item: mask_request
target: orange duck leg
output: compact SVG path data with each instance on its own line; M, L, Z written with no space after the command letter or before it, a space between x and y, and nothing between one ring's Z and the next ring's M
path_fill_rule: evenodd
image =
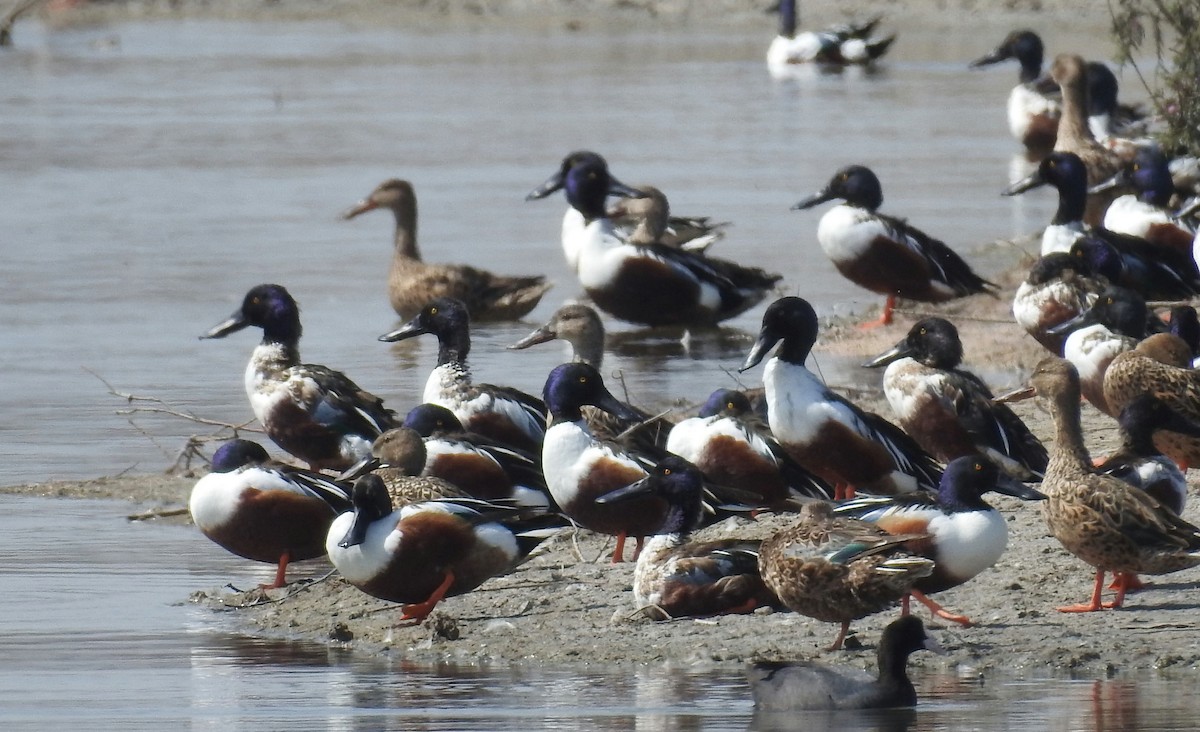
M414 620L414 624L419 624L428 616L439 602L443 599L455 580L455 574L451 571L447 571L446 576L442 583L437 587L426 601L420 603L403 605L401 622Z

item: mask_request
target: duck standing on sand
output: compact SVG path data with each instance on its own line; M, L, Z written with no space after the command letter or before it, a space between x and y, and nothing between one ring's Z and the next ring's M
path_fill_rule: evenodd
M342 217L348 220L368 211L380 208L391 209L395 218L394 252L390 270L388 286L391 305L401 317L411 318L428 302L439 297L452 297L465 303L473 320L516 320L531 311L552 286L543 276L499 276L487 271L464 265L442 264L428 264L423 261L417 243L417 203L412 184L406 180L390 179L378 185L367 197L345 212Z
M794 205L792 210L807 209L831 200L840 199L845 201L824 213L818 226L817 237L822 248L841 274L858 285L887 298L880 320L863 326L890 325L897 298L931 302L941 302L982 292L996 293L998 286L980 277L947 245L900 219L877 212L883 201L881 184L875 173L865 166L852 165L840 169L823 189Z
M782 345L768 362L763 373L769 424L776 438L795 460L835 487L835 498L850 496L854 489L876 494L896 494L919 490L936 491L942 473L940 465L909 436L885 419L864 411L832 391L804 366L818 335L816 312L808 302L797 297L784 297L771 304L765 312L758 337L740 370L745 371L760 363L777 343Z
M1117 414L1142 395L1150 394L1162 401L1172 411L1189 421L1200 422L1200 372L1190 368L1190 350L1182 339L1170 334L1157 334L1143 340L1133 349L1114 358L1105 373L1103 388L1106 400ZM1168 428L1156 431L1153 438L1155 445L1183 469L1200 465L1200 438Z
M284 450L306 462L314 469L344 470L369 457L373 440L396 425L394 413L383 406L382 400L358 386L342 373L320 365L301 364L297 346L302 332L297 303L284 287L264 283L251 289L233 315L200 337L206 339L221 338L252 325L263 329L263 339L253 352L245 374L245 388L255 415L270 438Z

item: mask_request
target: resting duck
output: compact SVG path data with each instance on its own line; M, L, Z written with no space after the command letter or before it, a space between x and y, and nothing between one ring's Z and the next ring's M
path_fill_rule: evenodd
M1118 103L1119 85L1116 76L1108 66L1099 62L1087 62L1085 70L1088 82L1088 123L1093 136L1101 145L1114 151L1123 159L1131 158L1138 150L1148 147L1156 147L1157 143L1151 138L1146 136L1150 123L1143 108Z
M595 502L605 505L616 505L645 496L655 496L667 503L665 519L657 534L645 546L638 559L634 575L633 593L637 607L656 620L750 612L758 607L779 605L779 601L764 585L758 569L758 542L735 539L699 542L690 541L690 533L700 527L703 514L703 477L699 470L683 458L670 456L657 464L642 480L599 497Z
M795 0L780 0L776 7L780 17L779 34L774 38L767 51L767 65L773 76L785 76L789 67L798 64L814 63L839 66L868 64L883 56L895 39L894 35L883 38L873 38L872 34L880 19L875 18L865 23L834 26L822 32L805 31L797 33L798 13Z
M605 198L612 192L641 195L611 177L604 159L593 152L575 152L564 159L559 171L528 196L537 199L564 188L570 206L582 216L582 226L568 231L564 226L564 250L578 253L577 275L589 298L601 310L621 320L646 325L710 326L735 316L756 305L774 288L782 276L664 246L637 246L618 237L605 209Z
M825 212L818 226L817 237L822 248L841 274L861 287L887 297L880 320L866 325L890 325L897 297L927 302L941 302L982 292L995 293L998 286L981 278L949 247L900 219L878 213L883 197L880 181L868 167L853 165L840 169L824 188L793 206L793 210L809 208L837 198L846 201Z
M774 435L795 460L836 488L836 498L843 498L855 488L870 493L892 494L937 489L942 469L912 438L878 415L868 413L833 392L803 365L817 339L818 322L811 304L798 297L784 297L771 304L765 311L759 335L740 370L746 371L759 363L778 342L782 345L766 365L763 379L768 407L768 421Z
M1080 396L1078 373L1068 361L1049 357L1038 364L1031 377L1032 391L1047 400L1054 420L1056 436L1048 469L1041 486L1048 497L1043 512L1050 532L1067 550L1097 570L1091 602L1057 608L1062 612L1089 612L1111 607L1121 607L1131 579L1138 574L1164 574L1200 565L1200 531L1149 495L1112 476L1095 473L1082 437L1079 406ZM1105 572L1118 573L1118 591L1112 603L1101 603Z
M756 712L790 712L802 710L863 709L883 709L915 706L918 702L916 692L907 674L907 663L910 655L919 650L929 650L940 654L944 652L940 644L928 633L919 619L913 616L905 616L889 624L883 631L877 653L878 676L874 678L862 670L833 667L813 662L754 662L747 671Z
M246 295L240 308L226 320L211 329L200 338L221 338L252 325L263 329L263 339L253 352L245 374L245 387L254 413L269 437L281 448L317 469L343 470L370 456L371 444L382 432L395 426L395 413L383 406L382 400L362 389L342 373L320 365L301 364L297 346L302 332L297 304L285 288L272 283L253 287Z
M539 458L533 454L488 438L482 435L465 431L460 421L449 409L433 403L415 406L406 416L403 424L424 439L426 457L417 473L449 481L474 498L490 501L509 500L521 506L548 507L549 503Z
M692 462L713 484L740 487L760 494L764 506L781 507L797 496L828 499L833 493L832 487L791 458L762 422L744 393L727 389L718 389L712 393L700 410L698 416L680 421L671 429L665 449Z
M372 447L372 459L358 468L338 478L354 480L371 472L383 480L393 506L401 507L425 501L448 498L472 498L470 494L451 482L437 477L422 475L427 459L427 451L423 437L413 429L403 426L389 430L376 439Z
M657 496L640 497L617 505L598 504L594 499L647 477L647 462L637 459L614 445L602 442L594 436L582 414L582 406L591 405L625 419L635 419L636 414L613 396L605 387L599 372L586 364L572 363L557 366L547 378L544 393L550 419L542 450L542 463L547 485L556 503L573 522L587 529L616 536L617 544L612 557L613 564L623 561L624 540L628 536L637 537L637 553L641 550L643 538L660 532L667 512L666 502Z
M972 62L970 68L979 68L1015 58L1020 64L1019 82L1010 93L1007 108L1008 122L1012 136L1039 158L1053 149L1057 136L1058 121L1061 115L1061 102L1058 94L1043 91L1038 82L1041 76L1044 53L1043 43L1037 34L1029 30L1014 30L990 53Z
M451 297L463 301L474 320L516 320L529 313L552 286L543 276L501 276L469 266L446 264L430 264L423 262L417 244L417 203L412 184L405 180L391 179L380 184L365 198L343 214L344 219L351 219L365 212L380 208L391 209L395 218L394 252L389 277L389 294L392 307L401 317L411 318L428 302L439 297Z
M368 475L358 479L353 488L353 512L341 513L329 528L326 545L330 560L348 582L370 595L391 602L404 603L401 621L422 622L443 598L468 593L490 578L510 571L542 541L558 531L546 514L529 509L518 509L467 499L449 499L418 503L394 510L385 485L378 476Z
M1051 66L1050 75L1062 90L1062 114L1059 120L1054 152L1070 152L1078 156L1086 166L1088 186L1093 186L1108 179L1117 172L1123 162L1117 154L1098 143L1091 131L1088 120L1087 90L1088 84L1086 65L1082 58L1076 55L1059 54ZM1083 220L1096 227L1102 222L1104 214L1113 197L1108 192L1089 196Z
M918 321L895 347L864 364L868 368L887 367L883 379L884 392L900 426L928 453L946 464L957 458L982 454L1011 475L1026 480L1040 479L1048 462L1047 450L1019 418L1006 405L994 403L994 394L976 375L960 368L963 356L962 344L955 326L944 318L930 317Z
M1105 375L1104 392L1110 406L1118 412L1141 395L1151 394L1161 400L1174 412L1191 421L1200 422L1200 372L1190 369L1190 350L1182 340L1170 334L1156 334L1139 343L1135 348L1114 358ZM1200 465L1200 439L1174 430L1165 429L1156 432L1153 439L1156 446L1185 470L1189 467Z
M1061 356L1067 334L1049 332L1053 327L1076 317L1087 310L1108 286L1107 280L1092 273L1091 265L1082 258L1063 252L1054 252L1041 257L1034 263L1024 281L1019 285L1014 297L1012 309L1017 323L1045 348L1055 355Z
M1187 484L1185 475L1175 463L1162 453L1154 443L1154 434L1160 430L1166 430L1181 436L1200 438L1200 424L1179 414L1153 394L1145 393L1134 397L1121 411L1118 420L1121 436L1121 443L1117 450L1096 467L1097 472L1114 476L1148 493L1158 501L1178 514L1182 514L1187 496Z
M728 222L714 222L710 217L685 217L671 216L667 196L657 187L643 185L636 188L643 197L620 197L608 205L607 213L617 230L619 237L639 246L659 245L683 249L696 253L703 253L713 244L724 237Z
M1046 496L1000 471L994 463L977 455L959 457L948 464L936 496L922 493L891 497L859 498L841 505L835 510L836 514L850 516L873 523L893 534L927 534L929 538L915 539L904 546L914 554L933 560L936 564L933 574L914 583L911 596L926 605L938 617L966 626L972 624L969 617L951 613L926 596L961 585L995 564L1006 547L1008 535L1006 518L981 498L985 492L994 491L1025 500L1045 500ZM906 613L908 602L906 598L903 603Z
M426 304L416 316L396 330L380 336L379 341L393 342L428 334L436 335L439 344L438 363L427 381L422 401L443 406L453 412L467 429L530 451L539 450L545 430L544 404L535 397L513 388L473 383L467 359L470 349L470 320L467 308L462 302L451 298L438 298Z
M1168 332L1178 337L1186 343L1191 353L1191 359L1190 363L1193 368L1200 366L1200 320L1194 307L1185 305L1176 305L1169 310Z
M567 303L557 309L552 315L548 322L509 347L514 350L522 350L535 345L558 339L565 341L571 346L572 352L571 360L588 364L599 370L603 360L605 344L605 331L602 320L593 308L581 303Z
M930 576L936 567L932 560L911 554L901 547L908 541L928 537L924 534L893 535L870 523L853 519L834 517L829 503L813 502L802 507L799 522L764 541L759 549L759 565L763 581L789 609L821 621L841 623L840 631L829 651L841 649L851 621L884 610L901 600L918 580Z
M213 454L211 472L197 481L190 494L189 509L193 521L205 536L232 553L254 561L277 564L276 580L263 588L272 589L284 586L287 566L292 562L316 558L325 555L324 538L335 517L350 506L350 496L344 487L316 473L293 468L272 462L260 444L236 438L225 443Z
M1133 187L1134 193L1121 196L1110 205L1104 216L1104 229L1146 241L1153 245L1176 251L1195 266L1192 252L1195 230L1176 216L1169 206L1175 190L1165 155L1158 148L1145 148L1137 151L1132 162L1118 171L1114 176L1092 188L1092 192Z

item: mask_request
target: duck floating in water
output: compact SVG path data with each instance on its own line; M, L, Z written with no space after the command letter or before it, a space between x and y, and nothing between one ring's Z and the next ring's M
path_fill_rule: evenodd
M1040 479L1048 461L1048 451L1021 420L1005 405L995 403L993 393L977 376L960 368L963 356L962 344L956 327L942 317L929 317L915 323L904 338L891 349L863 365L869 368L887 367L883 379L884 392L901 428L915 439L920 446L937 459L947 463L957 458L982 454L1013 476L1027 480Z
M608 206L607 212L621 238L640 246L660 245L702 254L712 245L724 237L728 222L715 222L709 217L672 217L667 196L657 187L643 185L635 187L643 197L619 197Z
M764 585L758 569L758 549L761 542L733 539L700 542L690 541L690 533L700 527L703 516L704 477L696 467L678 456L670 456L659 462L641 481L596 498L598 504L615 505L644 496L657 496L668 504L667 512L659 533L647 542L638 559L634 575L633 593L637 607L656 620L750 612L760 606L779 606L779 600Z
M1090 264L1082 258L1063 252L1054 252L1038 258L1014 295L1012 309L1016 322L1045 348L1055 355L1061 356L1067 334L1049 332L1056 326L1078 316L1087 310L1108 286L1107 279L1094 274Z
M889 325L892 321L892 313L898 298L930 302L941 302L982 292L996 293L998 286L980 277L948 246L902 220L877 212L883 201L881 184L875 173L865 166L853 165L840 169L824 188L793 206L793 210L810 208L831 200L839 199L845 201L823 214L818 226L817 237L822 248L841 274L861 287L886 296L886 303L879 321L865 325Z
M884 55L895 40L895 35L879 38L871 37L881 18L875 18L865 23L855 23L833 26L821 32L805 31L797 32L798 13L796 0L780 0L774 9L779 13L780 20L779 33L772 41L767 52L767 63L769 71L776 77L785 76L788 68L800 64L814 63L832 66L862 65L871 63Z
M401 317L411 318L427 303L438 297L451 297L463 301L474 320L516 320L529 313L552 286L543 276L499 276L487 271L464 265L446 264L428 264L423 261L417 243L417 200L411 183L405 180L391 179L380 184L365 198L343 214L343 219L351 219L365 212L380 208L392 210L395 218L394 252L388 282L389 295L392 307Z
M1131 579L1138 574L1165 574L1200 565L1200 531L1148 494L1115 477L1095 473L1083 440L1080 422L1080 394L1078 373L1068 361L1052 357L1039 362L1030 379L1031 390L1049 403L1056 434L1049 466L1041 486L1049 499L1043 504L1045 521L1051 533L1068 551L1097 570L1091 602L1057 608L1062 612L1089 612L1122 606ZM1118 575L1117 595L1111 603L1101 603L1104 577L1107 571Z
M638 246L620 238L607 214L604 201L608 194L642 195L611 177L605 159L592 152L576 152L565 157L558 172L528 195L529 199L543 198L562 188L571 207L581 215L582 226L569 229L564 225L563 244L569 260L577 253L577 274L586 293L599 309L621 320L646 325L711 326L735 316L761 302L782 278L778 275L664 246Z
M427 381L423 396L424 402L442 405L453 412L465 428L527 450L538 451L545 431L544 404L537 398L513 388L474 383L467 359L471 348L469 312L463 302L450 298L437 298L424 306L416 316L398 329L378 337L380 341L393 342L428 334L436 335L439 345L437 365Z
M278 564L274 584L263 586L269 589L284 587L286 570L290 562L325 556L325 536L336 516L350 507L350 495L344 487L318 474L272 462L260 444L236 438L224 443L213 455L211 472L197 481L190 494L189 511L193 521L205 536L232 553L254 561Z
M514 350L523 350L535 345L558 339L567 342L572 349L571 360L588 364L599 370L603 362L605 343L605 331L603 323L598 313L594 309L583 303L568 303L559 307L552 315L548 322L509 347Z
M926 596L961 585L994 565L1007 546L1008 531L1006 519L982 498L983 494L993 491L1025 500L1046 500L1044 494L999 471L995 463L977 455L957 458L948 464L936 495L921 493L889 497L862 497L840 505L834 513L850 516L873 523L893 534L927 534L928 538L916 539L904 545L911 553L933 560L936 564L933 574L914 583L910 595L927 606L938 617L966 626L971 624L970 618L949 612ZM906 597L903 608L907 611L908 601Z
M864 411L833 392L804 366L817 337L818 321L811 304L799 297L784 297L771 304L765 312L758 337L740 370L745 371L761 362L777 343L782 344L766 365L763 376L770 427L775 436L796 461L837 488L836 497L841 498L855 489L871 493L888 494L937 489L942 469L912 438L883 418Z
M314 469L344 470L370 456L371 442L386 430L396 426L395 413L384 407L381 399L362 389L342 373L320 365L301 364L298 345L302 332L297 304L285 288L271 283L252 288L232 316L208 331L201 338L221 338L250 326L263 329L263 339L253 352L245 374L245 387L254 413L269 437L284 450L306 462Z
M1059 94L1044 91L1038 82L1042 74L1044 47L1041 39L1035 32L1028 30L1014 30L991 52L970 63L971 68L979 68L1015 58L1019 64L1019 82L1010 93L1006 110L1011 135L1036 157L1041 157L1053 149L1057 136L1058 121L1061 115L1061 99Z
M913 616L906 616L892 622L883 631L877 651L878 676L873 677L861 670L835 667L813 662L756 662L747 670L756 712L788 712L804 710L871 709L910 707L917 705L916 692L907 674L907 663L910 655L919 650L929 650L940 654L945 652L939 643L928 633L920 619Z
M329 528L326 545L331 562L348 582L370 595L391 602L404 603L401 621L422 622L443 598L467 593L492 577L509 572L541 542L559 530L552 525L553 517L534 509L505 507L469 499L448 499L416 503L394 511L387 489L379 476L368 475L356 480L353 492L353 511L341 514Z
M1190 421L1200 422L1200 372L1190 368L1190 350L1182 340L1170 334L1157 334L1143 340L1133 349L1114 357L1105 374L1103 388L1110 407L1118 413L1140 396L1150 394L1158 398L1174 412ZM1200 465L1200 439L1168 428L1156 432L1153 439L1156 446L1185 470L1192 466Z

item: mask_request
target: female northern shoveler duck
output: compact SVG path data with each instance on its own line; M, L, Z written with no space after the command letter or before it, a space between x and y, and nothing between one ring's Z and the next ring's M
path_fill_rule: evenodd
M353 491L353 512L342 513L329 528L325 544L331 561L346 580L371 596L404 604L401 620L422 621L443 598L463 594L475 588L488 579L511 570L543 540L558 530L547 525L551 517L530 508L519 509L466 499L448 499L418 503L394 510L385 485L378 476L368 475L356 480Z
M1164 574L1200 565L1200 530L1144 492L1116 478L1095 473L1082 437L1079 406L1080 394L1078 374L1068 361L1051 357L1040 362L1031 376L1032 390L1048 401L1055 425L1056 436L1048 469L1041 486L1049 498L1044 504L1044 516L1052 535L1070 552L1097 570L1091 602L1057 608L1063 612L1088 612L1122 605L1129 581L1135 574ZM1112 603L1100 602L1105 572L1119 573L1117 595Z
M528 196L539 199L564 188L569 203L582 217L582 227L568 231L564 228L564 250L578 252L577 274L586 292L599 309L619 319L650 326L663 325L710 326L737 315L762 301L782 276L664 246L637 246L618 237L605 209L605 196L614 191L636 196L641 194L611 178L604 158L592 152L576 152L565 158L558 173Z
M1040 479L1048 462L1048 452L1021 420L1005 405L995 403L993 394L977 376L959 368L964 354L956 326L943 318L931 317L918 321L895 347L865 364L869 368L887 366L883 380L884 391L899 424L925 450L939 460L948 463L956 458L982 454L1013 476L1023 479Z
M893 534L927 534L929 538L916 539L904 545L911 553L932 559L936 564L933 574L914 583L911 595L931 609L936 616L965 626L971 623L968 617L950 613L925 595L959 586L995 564L1007 546L1008 531L1006 518L981 498L984 493L994 491L1025 500L1045 500L1046 496L998 470L994 463L978 455L958 457L948 464L936 496L924 493L892 497L859 498L839 506L834 512L871 522ZM907 597L903 603L907 612Z
M1061 356L1067 335L1050 333L1050 329L1085 312L1108 286L1107 280L1092 273L1090 264L1082 258L1061 252L1053 252L1038 259L1031 268L1026 278L1019 286L1014 297L1012 309L1017 323L1045 348L1055 355Z
M1173 411L1191 421L1200 422L1200 372L1190 369L1190 350L1182 340L1170 334L1156 334L1139 343L1136 348L1115 358L1105 374L1104 392L1110 406L1118 413L1139 396L1150 393L1161 400ZM1156 432L1153 439L1156 446L1185 470L1191 466L1200 465L1200 439L1167 429Z
M286 569L290 562L316 558L325 555L324 538L336 516L350 507L350 496L345 488L316 473L289 467L270 461L265 450L257 443L236 439L223 444L213 455L211 472L196 483L190 495L189 510L193 521L205 536L232 553L254 561L278 564L274 584L263 586L271 589L284 586Z
M775 8L780 16L779 34L772 41L767 52L767 67L774 76L785 75L788 68L797 64L814 63L839 66L868 64L883 56L895 39L894 35L876 39L872 35L881 18L875 18L865 23L853 23L831 27L821 32L805 31L797 33L798 13L795 0L780 0Z
M342 373L323 366L300 363L298 347L301 331L298 306L286 289L278 285L264 284L252 288L246 295L241 306L231 317L209 330L200 338L221 338L249 326L262 327L264 337L253 353L245 373L245 387L254 413L269 437L284 450L306 462L314 469L343 470L370 456L371 442L383 432L395 426L395 413L384 407L381 399L363 390Z
M740 371L745 371L760 363L777 342L783 344L767 363L763 378L768 406L768 422L777 440L801 464L835 487L838 499L854 488L871 493L894 494L919 490L936 490L941 477L941 468L913 439L880 416L863 411L827 387L803 365L817 339L818 320L810 303L798 297L784 297L769 305L764 315L760 333Z
M636 414L613 396L605 387L599 372L586 364L572 363L558 366L549 374L543 394L551 417L543 444L542 463L547 485L556 503L573 522L587 529L617 536L617 545L611 558L614 563L622 561L625 536L636 536L640 552L643 537L658 533L663 523L667 508L666 502L655 496L642 497L617 505L596 504L596 498L638 481L647 475L647 463L594 437L582 413L582 406L591 405L626 419L636 419Z
M859 669L836 668L812 662L755 662L747 672L757 712L789 712L801 710L861 709L881 709L916 706L917 694L907 674L907 662L910 655L919 650L929 650L940 654L945 652L941 646L926 630L919 618L906 616L892 622L883 631L877 653L878 676L874 678Z
M1123 288L1109 287L1090 308L1080 315L1051 329L1055 333L1070 332L1064 344L1063 355L1076 369L1081 382L1083 395L1099 410L1115 418L1121 407L1110 404L1105 396L1104 385L1107 371L1120 353L1133 350L1146 335L1148 312L1143 299L1132 291Z
M695 418L683 419L672 428L665 449L690 461L714 484L738 487L760 494L764 506L781 507L797 496L829 498L833 492L830 486L790 457L755 413L747 396L741 392L727 389L718 389L712 393Z
M545 429L544 406L540 399L512 388L473 383L467 359L470 349L470 320L466 306L454 298L437 298L424 306L415 317L396 330L380 336L379 341L394 342L426 334L434 334L439 342L438 363L427 381L422 401L443 406L453 412L465 428L523 449L535 451L540 448Z
M668 509L659 533L648 542L638 559L634 575L633 593L637 607L656 620L693 616L708 616L732 613L748 613L761 606L779 606L779 601L764 585L758 569L758 548L761 542L733 539L699 542L689 541L690 533L700 527L703 514L703 476L697 468L682 458L672 455L657 464L645 479L597 498L597 503L618 505L645 496L656 496L666 502Z
M389 294L392 307L401 317L410 318L431 300L440 297L452 297L464 302L474 320L516 320L529 313L552 286L543 276L501 276L465 265L423 263L417 243L417 201L411 182L391 178L380 184L364 199L343 214L343 218L351 219L365 212L379 208L391 209L395 217L394 252L389 277Z
M1133 398L1121 411L1118 419L1121 435L1121 444L1117 450L1096 467L1097 472L1111 475L1147 492L1162 504L1179 514L1183 512L1187 494L1186 477L1176 464L1161 452L1154 442L1154 434L1161 429L1183 436L1200 439L1200 424L1179 414L1153 394L1145 393Z
M548 322L509 347L514 350L521 350L556 339L566 341L572 348L571 360L588 364L599 370L603 360L605 344L605 330L600 316L593 308L581 303L567 303L558 308L552 315Z
M449 481L436 477L422 475L427 460L427 452L424 440L415 430L407 427L400 427L388 431L375 440L372 449L373 458L365 467L370 470L357 471L352 475L355 479L369 472L378 476L383 480L394 506L401 507L425 501L447 498L473 498L470 494Z
M451 482L472 497L487 501L510 500L521 506L548 507L549 501L539 459L536 455L478 434L465 431L461 423L450 410L434 403L415 406L406 416L403 424L424 438L426 458L418 474L435 477Z
M1170 206L1175 189L1165 155L1157 148L1139 149L1130 165L1123 167L1116 175L1092 188L1093 192L1113 188L1132 187L1136 192L1118 197L1109 207L1104 216L1104 229L1143 240L1155 245L1180 252L1183 257L1195 264L1192 258L1193 241L1196 233L1191 226L1176 217Z
M639 246L661 245L673 248L679 248L696 253L704 253L710 246L724 237L728 222L714 222L708 217L680 217L671 215L668 199L662 191L656 187L643 185L636 188L643 196L638 198L626 197L618 198L608 206L607 213L617 229L619 237Z
M832 515L832 506L824 501L804 505L797 524L781 531L762 543L759 552L760 571L764 582L788 609L825 622L841 623L840 633L828 650L840 649L852 621L886 609L907 595L915 582L931 575L935 568L933 560L911 554L901 547L906 541L928 537L924 534L893 535L871 523Z
M841 274L861 287L886 296L887 300L880 321L866 325L889 325L897 297L927 302L941 302L982 292L994 292L998 286L981 278L949 247L902 220L877 212L884 199L879 178L870 169L860 165L852 165L840 169L823 189L793 206L793 210L809 208L837 198L846 201L824 213L818 226L817 236L822 248Z
M1014 30L994 50L969 64L973 69L1015 58L1020 64L1019 82L1009 95L1007 114L1011 134L1032 153L1039 157L1053 149L1057 136L1058 121L1061 115L1061 102L1058 93L1050 93L1040 88L1039 80L1041 76L1044 53L1043 43L1037 34L1029 30Z
M1110 178L1121 167L1123 160L1112 151L1099 144L1091 132L1088 121L1087 94L1088 79L1086 65L1082 58L1076 55L1060 54L1051 65L1050 74L1062 91L1062 113L1059 122L1054 150L1058 152L1070 152L1078 156L1087 168L1087 185L1095 185ZM1102 222L1105 211L1113 199L1111 193L1105 192L1089 196L1083 218L1089 225L1098 226Z
M1006 189L1003 195L1016 195L1043 185L1053 185L1059 193L1059 205L1051 224L1043 233L1042 256L1055 252L1067 252L1086 260L1092 271L1109 279L1112 283L1135 289L1146 297L1185 298L1200 293L1200 275L1188 251L1109 231L1101 227L1092 228L1085 225L1084 216L1087 194L1087 174L1082 162L1075 154L1055 152L1049 155L1040 163L1037 171Z

